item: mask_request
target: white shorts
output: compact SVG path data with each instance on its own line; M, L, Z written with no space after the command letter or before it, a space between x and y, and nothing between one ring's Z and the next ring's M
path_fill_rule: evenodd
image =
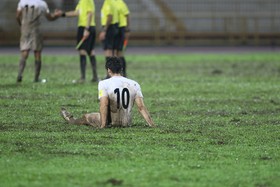
M20 41L20 49L21 51L26 50L41 51L43 47L43 38L41 33L37 31L38 32L33 31L33 32L24 31L26 30L22 29Z

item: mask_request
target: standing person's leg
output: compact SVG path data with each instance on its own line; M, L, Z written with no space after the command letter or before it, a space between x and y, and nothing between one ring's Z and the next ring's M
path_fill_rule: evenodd
M90 57L91 66L92 68L92 72L93 76L91 81L94 82L98 82L97 67L96 63L96 59L94 50L92 50Z
M124 56L123 48L125 39L125 27L120 27L119 30L117 41L118 41L117 48L117 56L120 58L122 66L122 74L125 78L126 76L126 62Z
M120 54L119 58L120 58L122 65L123 70L122 73L125 78L127 76L126 69L126 61L124 55L123 57L123 52L119 52Z
M87 52L90 58L91 65L92 69L92 80L90 81L94 82L98 82L97 67L96 61L95 50L94 51L95 46L96 32L95 27L91 26L93 27L90 27L89 32L90 30L90 34L88 38L87 45Z
M39 30L35 30L37 31L31 34L31 36L32 39L30 40L32 41L31 48L34 52L35 64L35 71L34 82L39 82L39 78L41 70L41 63L42 65L41 58L41 54L43 47L43 37Z
M113 34L112 32L113 38L113 56L119 56L117 55L120 42L120 33L118 23L117 23L112 26L113 28Z
M41 63L42 65L41 58L41 51L34 51L35 63L35 73L34 82L39 82L39 78L41 69Z
M113 50L111 49L107 49L104 51L106 62L108 58L113 56Z
M103 42L103 46L105 58L105 62L107 62L109 58L113 56L114 40L115 35L114 34L114 29L113 25L110 25L107 30L106 33L105 38ZM105 78L106 79L110 78L111 77L107 74Z
M21 54L20 60L19 63L19 68L18 73L17 82L21 82L22 80L23 73L26 65L26 61L29 55L29 52L32 46L32 44L33 38L32 40L33 35L30 35L28 31L28 28L21 28L20 46Z
M105 65L109 58L111 58L113 55L113 50L112 49L108 49L104 51L105 55ZM106 76L105 79L109 79L110 77L108 73L109 72L106 72Z
M87 40L77 49L79 50L80 62L80 68L81 76L80 81L82 84L85 80L86 76L86 59L87 51L85 49L86 44L85 46L85 44ZM78 27L77 32L77 44L82 40L84 32L84 27Z
M79 50L80 62L80 68L81 76L80 81L81 83L85 81L86 77L86 54L87 54L85 50Z
M115 34L115 30L114 25L110 25L107 30L106 33L105 39L104 50L106 59L107 61L108 57L110 57L114 56L114 50Z
M62 108L61 110L61 114L64 119L70 124L81 125L87 125L95 127L100 127L100 113L91 113L85 114L80 118L74 118L72 114L68 112L65 108Z
M22 82L22 78L24 70L26 65L26 61L28 57L29 53L29 50L23 50L22 52L21 50L21 55L19 63L19 67L17 79L17 82Z

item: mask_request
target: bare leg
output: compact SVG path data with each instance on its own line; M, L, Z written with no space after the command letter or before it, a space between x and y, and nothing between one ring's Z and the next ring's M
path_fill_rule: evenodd
M122 74L125 78L127 76L126 73L126 61L124 55L122 51L118 51L117 54L118 57L120 58L122 66Z
M42 65L41 58L41 51L36 51L34 52L35 60L35 71L34 82L39 82L39 78L41 69L41 63Z
M105 53L105 57L110 57L114 56L113 51L112 49L107 49L103 52Z
M112 58L113 56L113 50L111 49L107 49L104 51L105 57L105 64L111 56ZM109 79L110 77L108 73L107 72L105 79Z
M68 123L78 125L87 125L95 127L100 127L100 113L89 113L84 115L80 118L74 118L66 109L62 108L61 110L61 114L62 116Z
M100 127L101 123L100 122L100 113L88 113L90 114L85 114L83 117L86 119L87 123L88 123L92 126L96 127Z
M24 71L26 65L26 61L28 57L29 51L27 50L25 50L21 52L21 56L19 64L19 68L18 73L17 82L21 82L22 80L23 71Z

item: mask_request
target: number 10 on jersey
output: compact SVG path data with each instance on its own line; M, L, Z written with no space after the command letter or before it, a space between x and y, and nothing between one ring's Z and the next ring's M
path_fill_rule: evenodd
M126 88L122 89L121 93L119 88L118 88L114 90L114 94L116 94L117 98L117 108L119 109L121 104L122 104L122 108L127 109L129 105L130 99L130 94L128 89Z

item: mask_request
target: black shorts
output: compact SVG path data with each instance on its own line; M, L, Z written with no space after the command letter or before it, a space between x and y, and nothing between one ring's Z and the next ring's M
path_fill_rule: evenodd
M112 50L116 49L116 40L118 32L118 24L111 24L108 28L106 32L106 35L104 40L102 41L103 45L103 49L105 50L109 49Z
M116 41L116 48L118 51L122 51L123 49L125 38L125 27L119 27L119 30Z
M96 34L96 30L94 26L90 26L89 29L90 34L89 36L83 43L79 48L78 50L86 50L88 54L90 54L92 50L93 50L95 46ZM83 37L85 27L78 27L77 34L77 45L80 42Z

